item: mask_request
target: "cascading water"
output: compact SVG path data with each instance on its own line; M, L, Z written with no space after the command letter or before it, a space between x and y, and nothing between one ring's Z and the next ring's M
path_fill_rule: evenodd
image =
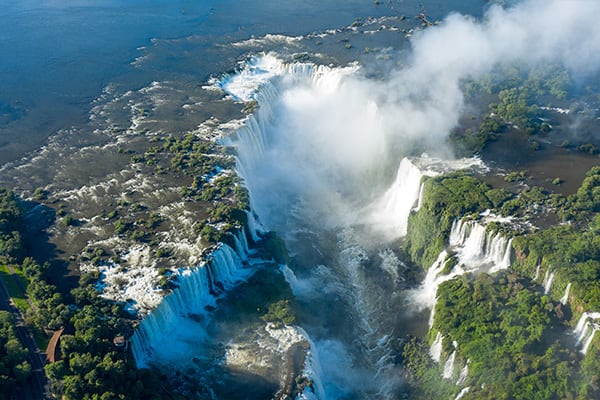
M357 97L353 94L364 84L357 76L358 67L334 68L304 63L284 64L270 54L251 60L239 75L226 78L217 85L236 99L257 101L258 109L225 141L237 149L237 169L250 193L252 209L268 229L276 231L284 238L291 254L297 255L296 262L281 269L301 307L303 327L311 338L320 362L324 392L327 398L397 398L402 382L392 356L393 346L401 337L395 311L399 300L402 263L392 248L405 233L410 212L421 207L423 195L423 177L480 163L475 159L447 162L423 156L409 159L396 156L404 151L391 136L376 97ZM402 140L402 146L410 147L409 140Z
M240 84L223 83L221 87L239 98L255 99L259 108L229 140L237 149L238 160L237 167L251 194L253 209L269 228L283 232L289 247L293 250L308 239L321 255L318 265L300 278L286 265L282 270L296 297L302 302L319 305L331 302L331 298L321 299L319 291L312 288L328 276L330 292L341 301L333 307L346 310L356 323L344 328L331 327L327 329L352 332L354 337L347 339L337 334L322 332L322 323L305 325L307 332L314 338L315 351L325 360L332 358L339 360L348 358L346 376L332 370L328 362L320 362L328 368L322 371L326 396L334 398L343 393L372 397L393 398L399 381L390 351L395 335L384 310L391 310L393 297L372 280L378 276L391 276L393 283L385 290L394 290L401 262L391 250L353 240L359 234L348 226L353 221L366 220L365 213L371 215L373 208L366 207L361 215L349 211L360 200L367 206L373 196L356 199L349 198L347 193L362 193L348 188L362 184L381 172L369 171L369 177L362 177L358 169L323 168L314 158L328 149L327 136L312 136L310 132L318 124L299 132L288 121L274 119L274 115L286 116L299 105L298 100L311 100L314 92L318 102L339 90L344 84L344 77L357 69L353 67L336 69L299 63L287 65L279 64L272 69L271 80L261 81L254 95L235 93ZM380 199L375 210L386 209L385 213L394 212L394 218L389 228L396 238L406 232L406 221L419 196L422 172L407 159L403 159L397 172L396 181ZM332 233L331 249L327 249L317 237L322 229ZM364 385L347 378L358 374L370 381L376 379L379 383ZM319 315L326 312L307 305L307 313ZM379 266L377 275L365 271L375 262ZM329 154L331 163L347 161L334 159L336 152ZM409 187L411 192L410 199L405 194ZM371 103L372 113L376 112L375 104ZM304 232L300 237L293 232ZM302 180L295 178L300 172ZM289 134L305 135L296 137ZM372 216L369 223L374 224Z
M415 213L420 211L422 205L424 192L424 185L425 184L421 183L418 196L417 205L413 210Z
M178 287L165 297L158 307L142 320L131 339L134 358L138 367L145 367L154 362L164 363L179 362L190 358L183 356L187 349L186 342L200 343L204 338L202 337L203 327L197 322L198 316L206 314L206 306L214 306L218 295L238 284L249 277L252 271L244 265L243 261L248 255L244 232L240 231L236 237L241 254L224 244L212 253L211 260L192 269L185 269L178 272ZM188 333L195 337L184 337Z
M454 222L451 231L449 241L450 245L456 249L460 262L469 268L474 269L478 269L485 265L489 265L489 272L495 272L509 267L511 260L512 239L507 239L498 233L494 234L492 232L486 233L486 227L475 221L468 221L460 220Z
M565 292L563 296L560 300L561 304L566 305L567 301L568 303L569 294L571 286L571 282L569 282L566 287L565 290Z
M596 331L600 329L600 326L594 321L600 319L600 312L596 312L592 313L584 312L581 316L574 330L574 334L577 338L576 345L583 343L581 351L584 354L586 354L588 349L592 342Z
M460 266L456 266L449 274L442 274L448 258L448 254L444 249L439 255L437 259L429 269L423 282L417 290L413 294L413 300L416 305L423 308L427 308L431 309L429 321L429 327L431 328L433 324L434 312L434 308L437 298L437 290L440 284L466 272Z
M555 274L553 270L551 273L549 269L548 269L545 274L544 281L543 280L544 292L545 294L549 294L551 289Z
M581 353L585 355L587 352L592 342L596 332L600 330L600 326L596 324L592 324L591 327L591 332L584 343L582 349L581 348Z
M461 399L469 392L470 388L471 387L464 387L455 398L455 400L459 400Z
M449 380L450 378L451 380L454 375L454 366L456 355L456 350L454 350L450 355L444 365L444 367L442 375L443 378Z
M437 363L439 363L441 357L443 338L441 332L437 332L436 337L434 341L430 347L429 354L433 361Z
M421 180L424 175L422 171L408 159L404 157L400 164L396 178L394 182L374 208L373 219L373 224L387 230L395 232L401 236L405 236L407 232L407 223L409 215L415 205L419 206L418 201L422 192L422 185Z
M442 283L462 274L479 270L493 272L510 267L511 247L512 239L508 240L499 234L486 233L486 227L475 221L466 221L460 220L453 223L449 238L450 252L454 252L458 262L449 272L443 273L450 254L445 249L440 253L437 259L428 270L426 276L418 290L412 292L412 301L419 308L431 308L429 326L433 326L434 310L438 287Z
M540 269L541 265L539 263L536 268L535 274L533 280L536 281L538 280L539 276Z
M469 361L468 359L464 366L461 370L459 374L458 380L456 381L456 385L458 386L462 386L467 380L469 372Z

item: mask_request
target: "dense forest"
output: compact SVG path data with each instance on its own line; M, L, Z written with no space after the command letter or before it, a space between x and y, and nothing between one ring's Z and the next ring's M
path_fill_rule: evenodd
M572 333L582 313L599 310L600 244L600 215L596 214L600 207L600 168L596 167L588 172L579 190L571 196L543 193L534 200L528 198L526 192L498 195L497 191L475 177L460 173L429 179L425 187L425 196L421 210L411 216L407 244L412 257L424 265L431 265L433 254L446 246L452 220L467 217L477 218L478 213L489 208L501 213L505 204L512 202L524 208L534 205L545 206L562 219L563 223L532 231L512 230L495 222L488 225L488 230L513 235L515 258L509 270L493 274L483 273L462 275L441 284L438 290L434 321L428 342L415 338L404 346L405 365L409 382L413 385L413 398L445 398L457 395L461 387L470 386L463 398L548 399L593 399L600 395L598 348L592 344L585 355L581 354ZM429 347L437 331L443 335L442 349L447 358L454 352L454 363L468 369L468 376L457 386L458 374L443 378L443 362L439 366L429 357ZM547 272L553 274L552 290L548 293L541 278ZM561 299L568 285L568 299Z

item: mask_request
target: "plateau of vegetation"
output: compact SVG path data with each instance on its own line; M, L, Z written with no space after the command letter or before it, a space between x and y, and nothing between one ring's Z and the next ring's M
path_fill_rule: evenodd
M593 167L586 175L581 186L575 194L568 196L550 193L541 188L527 187L518 194L502 189L494 189L475 178L461 172L427 179L421 210L410 217L407 244L411 256L426 269L445 246L452 221L458 218L476 218L481 209L490 208L500 214L525 217L538 213L553 213L562 223L543 229L515 230L493 222L488 227L513 237L514 259L510 269L491 275L485 273L462 275L439 285L433 326L429 336L431 341L438 331L443 335L443 356L440 365L433 362L428 354L430 342L415 338L404 346L403 354L407 377L412 389L411 398L451 398L467 385L470 390L462 395L464 399L590 399L600 397L600 364L598 358L599 346L593 342L585 356L580 352L571 333L583 311L600 311L600 189L600 167ZM442 377L444 362L455 351L455 366L451 379ZM554 279L549 293L545 293L541 276L554 272ZM458 386L459 372L467 365L469 375ZM527 178L521 172L507 175L507 181ZM563 299L567 284L571 284L568 299ZM428 248L433 246L436 250L430 253Z

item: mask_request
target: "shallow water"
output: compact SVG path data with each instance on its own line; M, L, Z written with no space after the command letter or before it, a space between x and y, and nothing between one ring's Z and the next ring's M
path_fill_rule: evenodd
M367 0L340 1L326 0L305 2L273 0L257 2L246 0L207 1L197 2L188 1L138 0L124 2L111 0L75 1L40 1L27 0L6 4L0 12L0 47L2 54L0 61L0 163L17 159L45 144L48 137L60 130L80 125L86 121L91 104L107 86L119 86L123 91L141 88L154 80L177 79L201 86L211 74L218 74L234 68L244 50L232 51L230 43L256 36L268 34L300 35L347 26L356 18L398 14L415 15L419 10L419 1L390 1L378 6ZM483 1L467 2L431 2L427 11L435 18L440 18L453 6L460 4L463 9L477 9Z

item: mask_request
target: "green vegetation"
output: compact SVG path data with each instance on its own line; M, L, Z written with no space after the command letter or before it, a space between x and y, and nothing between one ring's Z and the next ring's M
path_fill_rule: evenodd
M169 395L163 379L153 371L136 369L135 363L130 354L115 347L112 341L115 336L126 335L131 331L132 321L121 305L100 298L95 286L98 276L82 275L79 287L68 293L60 293L52 282L50 264L40 264L33 259L25 256L27 252L19 228L24 226L22 215L17 199L11 192L0 189L0 260L6 265L0 266L0 275L7 285L10 294L25 314L25 321L36 337L38 345L44 346L48 341L42 332L63 327L67 333L61 339L60 360L45 367L52 394L59 398L74 399L160 399ZM9 314L2 311L0 315L0 392L7 398L12 398L19 386L25 384L32 368L26 360L27 352L15 337L14 322ZM9 274L8 262L14 268L15 274ZM102 257L101 249L96 250L94 257ZM148 219L152 225L157 222L157 216ZM31 300L33 307L27 305L27 297Z
M16 389L25 384L31 373L31 366L27 360L27 350L23 348L16 335L14 327L15 323L10 313L4 311L0 311L0 388L3 398L12 399L16 394Z
M458 389L454 384L441 378L441 372L438 367L429 356L429 348L425 342L413 336L403 347L402 353L406 379L410 385L410 398L418 400L423 399L450 399L456 397Z
M12 192L0 188L0 264L11 264L23 257L25 252L22 241L21 224L22 213L16 198Z
M0 268L0 278L4 281L10 296L13 300L15 304L22 312L26 312L29 307L27 301L25 290L28 284L28 281L21 270L15 270L15 274L11 274L8 266L2 265Z
M518 196L503 189L491 189L471 178L464 181L465 174L453 174L428 180L425 187L424 200L419 213L411 216L407 241L412 258L427 268L433 256L427 253L427 245L442 249L452 219L466 217L479 211L478 204L498 210L505 214L528 216L537 209L546 208L567 223L527 232L512 231L504 232L505 227L493 223L487 228L513 236L514 260L510 271L496 274L465 275L440 284L431 335L440 331L444 337L442 365L435 364L428 356L428 344L416 338L404 345L403 353L407 379L411 385L411 399L453 398L463 386L471 387L463 399L584 399L600 397L600 363L597 356L600 349L594 342L585 357L580 354L570 333L583 311L600 311L600 213L600 166L589 170L578 192L568 197L550 194L541 187L525 187ZM441 377L444 361L453 350L452 341L458 342L453 380L446 380ZM550 294L544 295L541 277L550 272L555 274ZM455 383L458 372L468 361L469 377L460 388ZM505 180L512 182L527 179L524 170L508 174ZM559 303L569 282L571 287L566 306ZM456 189L461 187L469 194L461 195ZM425 229L419 232L419 223L425 223Z
M577 311L577 316L584 310L600 310L600 287L597 282L600 275L600 215L596 215L588 227L584 230L573 225L560 225L525 236L516 237L513 243L516 251L517 259L514 268L526 276L533 277L538 264L543 272L550 269L556 273L553 285L555 289L551 293L552 297L556 299L560 298L568 282L572 282L571 293L572 302L570 307Z
M498 197L496 192L489 193L491 187L462 171L425 180L424 196L420 211L409 216L408 225L408 234L406 238L406 248L412 260L425 268L430 267L446 244L446 240L454 220L466 215L478 213L492 207L492 201L487 197L488 193L492 194L497 202Z
M547 65L530 68L523 65L501 65L494 71L483 78L476 81L463 81L463 90L466 95L468 102L476 104L488 104L488 110L483 109L481 122L478 126L469 121L465 123L465 128L458 129L451 134L450 141L458 153L463 155L476 153L482 150L488 142L494 140L506 131L508 127L516 127L521 131L531 135L549 132L552 128L550 124L543 119L541 105L554 104L563 104L569 100L567 96L571 82L567 71L563 67L555 65ZM596 150L594 146L583 143L579 150L594 154ZM530 150L535 151L540 149L540 141L532 140Z
M280 300L269 305L267 313L260 317L266 322L272 322L277 324L292 325L296 322L295 312L293 311L289 300Z
M72 312L70 318L65 324L67 333L61 337L61 360L46 366L46 373L50 381L52 393L57 396L63 396L67 399L157 399L164 398L166 391L164 380L151 370L137 370L134 361L129 353L121 350L113 345L113 338L131 331L129 318L122 305L109 302L99 297L94 285L95 277L83 275L79 287L72 292L77 311Z
M555 309L556 305L546 296L540 296L536 285L514 273L503 273L494 277L486 274L475 276L462 276L440 285L433 329L444 334L443 346L446 357L453 351L451 343L456 340L458 347L453 381L457 379L458 371L469 360L469 376L465 386L472 387L464 399L553 399L584 398L592 393L582 384L585 379L576 373L579 359L572 346L568 347L556 340L557 334L564 334L564 329ZM459 388L440 377L440 367L427 360L427 346L414 340L403 349L410 381L417 385L413 398L418 399L440 398L440 390L449 399L448 391L455 396Z

